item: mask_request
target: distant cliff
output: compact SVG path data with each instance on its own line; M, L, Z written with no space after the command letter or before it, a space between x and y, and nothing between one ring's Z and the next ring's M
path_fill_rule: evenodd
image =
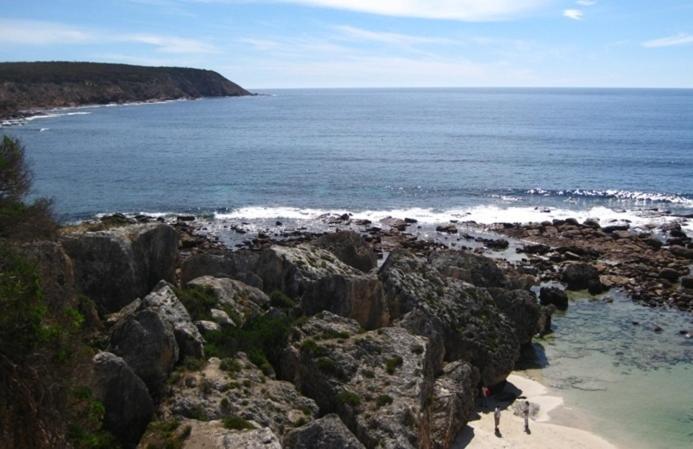
M169 67L149 67L118 64L73 62L18 62L16 63L0 63L0 117L20 116L25 111L40 108L75 106L89 104L123 103L127 102L189 98L251 95L246 90L213 71L189 68Z

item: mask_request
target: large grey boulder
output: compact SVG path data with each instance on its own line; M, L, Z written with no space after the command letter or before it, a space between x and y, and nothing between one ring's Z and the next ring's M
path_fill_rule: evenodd
M146 308L126 316L112 328L109 351L123 358L133 370L146 384L150 392L155 398L160 396L166 380L178 359L179 351L172 325L155 312Z
M77 303L73 264L59 243L46 241L35 241L21 246L22 254L35 264L38 271L41 288L46 302L51 311L60 311L67 307L75 307Z
M240 319L240 323L234 323L239 326L249 319L261 315L269 306L270 300L267 294L257 288L248 285L240 281L226 277L222 277L202 276L187 283L187 287L196 287L204 289L208 289L213 293L217 300L217 304L223 309L232 310L234 315Z
M325 249L331 252L340 260L346 264L363 272L368 272L377 266L377 257L371 246L357 233L353 231L336 231L338 232L324 234L315 241L315 246Z
M392 317L400 325L419 335L424 335L430 339L438 369L444 361L466 360L479 369L482 381L487 385L493 385L503 381L512 370L519 355L520 344L511 321L498 307L486 289L471 286L453 276L445 276L429 261L415 256L404 249L392 252L379 271Z
M161 280L174 281L176 264L178 255L178 235L172 227L164 224L137 224L101 231L66 234L62 239L62 244L74 264L76 286L95 302L102 312L108 313L117 311L136 298L144 296Z
M414 335L400 327L388 327L362 333L358 322L324 311L310 318L297 328L282 359L282 374L293 381L302 392L315 400L323 412L335 412L366 447L397 448L418 448L431 438L427 411L432 397L433 371L426 338Z
M497 307L509 320L514 328L516 337L520 344L527 344L531 342L533 337L538 332L538 324L541 311L540 306L535 296L531 291L519 289L512 290L500 288L489 288L488 290L494 300Z
M356 319L364 327L370 329L389 324L390 318L383 296L382 285L374 275L366 275L341 261L331 252L305 244L292 247L275 245L262 251L253 271L263 280L264 290L268 292L280 290L292 297L300 299L305 312L310 315L325 310Z
M251 272L256 264L259 257L259 253L253 251L243 250L218 254L204 253L194 254L184 260L181 266L181 283L186 284L194 279L204 276L210 276L220 278L228 277L237 279L249 285L262 289L262 279L255 275Z
M284 449L366 449L364 445L353 435L336 414L329 414L321 418L294 430L288 433L284 439Z
M193 322L187 310L177 297L171 285L162 280L142 301L140 308L153 311L172 326L180 352L180 358L188 357L199 358L204 357L204 340L197 327Z
M154 411L154 407L146 386L123 359L109 352L100 352L93 357L93 391L95 396L103 405L105 409L103 424L105 428L115 436L124 448L134 448L137 444L145 430Z
M486 257L463 251L447 250L433 251L428 258L432 267L439 271L442 275L463 281L474 285L478 287L508 287L508 280L503 272L492 259Z

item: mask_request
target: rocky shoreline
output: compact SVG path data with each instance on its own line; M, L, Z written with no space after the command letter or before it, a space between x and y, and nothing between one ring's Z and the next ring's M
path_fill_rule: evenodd
M216 237L208 220L192 216L157 218L116 214L62 229L59 243L32 249L36 260L45 266L43 282L56 293L55 302L83 293L93 300L94 355L88 377L94 396L104 404L104 426L126 448L278 448L450 448L474 414L482 385L499 392L535 335L551 333L551 314L569 304L564 288L602 293L612 287L648 293L647 305L668 305L691 311L691 290L660 274L667 268L686 280L690 239L676 226L665 230L670 240L659 246L641 234L573 222L477 227L469 223L449 223L430 230L412 220L391 218L376 224L352 219L349 215L321 217L335 232L317 233L276 222L273 227L249 233L243 223L221 225L238 239L235 248L229 248L228 237ZM647 268L632 267L629 257L647 259Z

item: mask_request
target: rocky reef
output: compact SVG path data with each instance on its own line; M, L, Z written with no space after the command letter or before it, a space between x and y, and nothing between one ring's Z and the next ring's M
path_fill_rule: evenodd
M521 348L546 328L544 320L553 308L542 306L523 274L499 267L493 260L467 251L391 242L389 254L379 265L375 242L365 234L349 231L284 240L268 240L261 245L231 250L193 234L183 219L170 225L150 219L107 217L100 222L62 229L58 243L34 244L26 250L46 265L45 280L55 294L51 302L81 294L94 300L95 347L87 376L93 396L104 405L103 426L123 448L393 448L447 449L472 416L480 387L502 385L520 356ZM52 286L63 279L62 291Z

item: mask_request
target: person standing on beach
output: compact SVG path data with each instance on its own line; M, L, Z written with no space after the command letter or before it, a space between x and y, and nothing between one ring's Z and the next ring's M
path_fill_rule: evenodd
M499 433L499 427L501 412L499 406L496 406L494 412L494 416L495 432L497 436Z
M524 428L525 432L529 434L530 433L529 426L529 415L530 405L528 401L524 402L523 412L524 424Z

